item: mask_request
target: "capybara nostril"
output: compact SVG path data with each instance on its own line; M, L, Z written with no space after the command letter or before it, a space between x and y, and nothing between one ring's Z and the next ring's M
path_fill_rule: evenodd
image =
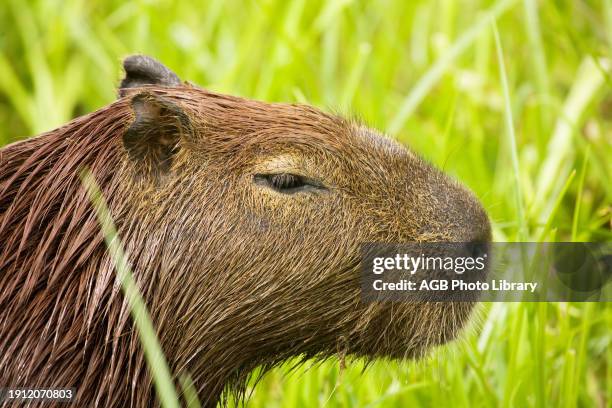
M487 256L490 250L491 234L490 222L484 210L480 210L479 215L472 225L474 225L473 236L466 244L466 250L470 257L477 258Z
M482 257L488 254L489 250L489 243L485 241L477 240L479 241L473 241L467 244L468 248L467 247L468 253L471 257L476 258Z

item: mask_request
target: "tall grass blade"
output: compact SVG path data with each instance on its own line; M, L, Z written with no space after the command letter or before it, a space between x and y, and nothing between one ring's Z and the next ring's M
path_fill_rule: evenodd
M524 4L526 19L526 27L531 51L534 59L536 82L540 100L548 101L550 94L549 78L545 52L542 40L538 10L538 2L535 0L524 0ZM548 125L549 114L548 103L541 103L540 106L543 111L543 122Z
M430 90L435 85L450 66L453 61L460 55L475 41L478 36L487 26L492 18L497 18L512 6L517 0L502 0L497 3L486 12L475 25L464 33L449 49L420 79L416 85L406 97L402 103L398 111L391 120L387 129L389 133L394 134L400 130L408 119Z
M492 24L496 47L499 69L499 73L502 85L504 102L506 129L508 135L514 182L514 194L517 212L518 222L519 226L517 234L519 241L525 241L527 234L527 227L522 194L521 189L521 181L519 165L518 152L512 111L512 107L510 99L510 94L505 66L502 47L495 21Z
M182 374L179 378L180 383L183 390L183 394L188 408L201 408L201 404L198 397L197 391L193 383L191 376L186 374Z
M93 205L105 239L106 244L115 267L124 295L128 302L133 320L139 335L161 404L167 408L179 408L179 401L169 368L145 304L132 273L126 256L124 252L115 226L105 200L93 175L87 168L80 173L81 180Z
M584 183L587 165L590 153L590 146L587 146L584 156L582 166L580 173L580 177L578 187L578 193L576 199L572 223L571 237L571 241L575 242L577 237L578 231L578 223L580 216L580 211L584 189Z
M579 126L581 116L604 82L604 76L591 56L587 56L582 61L576 75L576 79L564 103L561 114L557 120L552 136L548 142L547 151L536 181L536 189L538 193L533 204L533 211L541 213L546 218L552 204L550 194L568 176L574 157L574 152L572 140L575 129ZM599 64L609 70L609 64L608 60L602 60Z

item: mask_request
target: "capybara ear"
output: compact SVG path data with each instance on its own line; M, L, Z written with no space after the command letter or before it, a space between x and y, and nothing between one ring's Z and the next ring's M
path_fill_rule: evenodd
M123 137L123 144L130 158L135 164L139 175L151 177L157 179L169 172L175 155L180 149L181 140L193 134L193 128L190 119L179 106L157 95L147 92L137 94L132 98L131 103L135 118Z
M120 85L119 94L120 97L125 96L126 89L140 87L148 85L168 86L168 87L181 85L181 81L177 75L157 60L145 55L133 55L124 59L123 63L123 67L125 71L125 76Z

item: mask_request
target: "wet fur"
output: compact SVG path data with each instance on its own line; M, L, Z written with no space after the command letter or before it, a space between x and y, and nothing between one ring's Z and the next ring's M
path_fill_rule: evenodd
M338 354L369 358L421 357L429 347L453 339L469 316L472 304L362 304L359 293L359 243L372 241L395 242L421 240L470 240L488 228L487 217L471 194L401 146L360 125L307 106L258 102L213 93L187 85L174 88L148 87L131 91L117 102L48 133L0 149L0 377L5 386L75 387L79 406L149 406L158 404L141 346L122 295L94 213L77 174L87 165L101 186L174 375L190 373L203 404L212 406L232 392L242 396L250 373L259 365L264 372L293 356L326 358ZM156 176L127 153L122 140L135 118L131 100L138 92L173 103L189 118L192 131L180 133L171 163ZM286 198L253 183L252 174L265 170L280 157L289 157L298 167L323 178L330 188L329 192Z

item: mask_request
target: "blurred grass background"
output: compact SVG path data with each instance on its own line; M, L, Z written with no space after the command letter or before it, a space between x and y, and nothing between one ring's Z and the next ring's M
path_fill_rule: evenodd
M0 5L0 146L51 129L114 100L121 73L120 58L132 53L146 53L160 59L183 78L213 90L271 101L304 102L364 119L368 124L389 133L472 188L482 200L493 221L496 241L526 240L612 241L612 0L535 0L329 1L199 1L5 0ZM343 370L337 360L290 369L291 363L266 375L252 391L250 407L522 406L612 406L612 308L607 304L482 304L478 319L461 340L421 362L377 362L363 372L363 363L349 361Z

